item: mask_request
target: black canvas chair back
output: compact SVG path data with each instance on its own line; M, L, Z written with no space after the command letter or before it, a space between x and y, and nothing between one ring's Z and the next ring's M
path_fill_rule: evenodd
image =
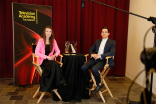
M35 53L36 45L37 44L33 44L32 42L32 53Z

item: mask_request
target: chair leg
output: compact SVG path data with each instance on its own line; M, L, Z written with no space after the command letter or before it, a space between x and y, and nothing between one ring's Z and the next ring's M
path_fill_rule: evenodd
M42 92L41 96L40 97L37 102L38 104L44 95L45 93L45 92Z
M57 93L57 89L52 90L54 91L57 96L58 96L61 101L62 99L58 92Z
M95 79L92 73L91 72L91 77L93 81L93 82L95 85L96 86L97 86L96 83Z
M112 98L113 96L111 92L104 79L102 80L105 86L109 93Z
M91 93L92 89L89 90L89 96Z
M90 70L91 77L94 83L94 87L89 91L94 90L96 86L97 86L96 83L95 79L91 71ZM98 92L101 98L104 103L106 102L103 96L101 91ZM93 88L94 88L94 89L93 89Z
M39 91L40 87L39 87L33 96L33 98L35 98Z
M99 93L99 94L104 103L106 102L100 90Z

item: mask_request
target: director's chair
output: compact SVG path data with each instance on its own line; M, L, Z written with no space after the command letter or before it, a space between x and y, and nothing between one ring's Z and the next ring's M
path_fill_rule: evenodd
M32 44L32 47L33 51L32 49L33 53L32 54L33 60L32 64L34 65L36 69L40 76L42 76L42 70L39 64L38 65L38 60L39 56L37 56L34 54L35 52L36 45ZM62 100L62 99L58 92L57 93L57 89L53 89L52 91L57 95L60 100ZM39 103L45 94L45 92L41 92L41 94L37 102L38 103ZM60 65L61 68L63 64L61 61L62 61L62 57L64 56L60 55L59 54L60 58L60 62L57 61ZM40 87L39 87L33 96L34 99L39 92ZM56 62L56 57L55 60ZM35 61L35 59L36 59L36 60Z
M110 58L114 58L114 56L107 56L106 59L106 63L103 70L102 71L102 72L99 71L101 79L101 83L105 85L104 86L107 88L105 90L101 91L101 90L98 92L100 96L104 103L106 102L102 94L103 93L107 91L108 91L111 97L113 97L113 96L107 84L104 79L109 71L110 69L108 62L108 61ZM88 69L91 76L92 82L93 80L93 85L89 92L90 94L91 92L91 91L95 89L97 85L96 86L96 81L92 73L91 69ZM87 54L85 55L86 61L87 63L87 56L89 56L89 54Z

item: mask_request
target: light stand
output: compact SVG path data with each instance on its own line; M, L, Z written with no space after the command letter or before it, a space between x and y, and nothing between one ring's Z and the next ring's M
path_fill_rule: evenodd
M156 25L156 18L154 17L150 17L148 18L134 13L123 10L112 6L101 3L93 0L89 0L91 1L99 4L102 5L115 9L129 14L142 18L152 22L152 23ZM152 96L151 98L152 94L152 90L153 80L153 72L151 75L151 79L150 92L150 102L152 98ZM156 47L156 26L153 26L152 30L154 33L155 34L154 39L154 47ZM83 2L81 3L83 3L82 7L84 7L85 0L83 0ZM133 104L136 102L132 102ZM147 69L146 72L147 74ZM151 102L149 103L151 104Z

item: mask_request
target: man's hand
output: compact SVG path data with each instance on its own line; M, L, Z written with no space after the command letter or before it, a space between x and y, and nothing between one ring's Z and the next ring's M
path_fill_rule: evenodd
M91 57L93 57L95 59L97 54L92 54Z
M100 58L100 55L96 54L96 57L94 59L96 60Z
M100 58L100 55L96 54L92 54L91 56L96 60Z

